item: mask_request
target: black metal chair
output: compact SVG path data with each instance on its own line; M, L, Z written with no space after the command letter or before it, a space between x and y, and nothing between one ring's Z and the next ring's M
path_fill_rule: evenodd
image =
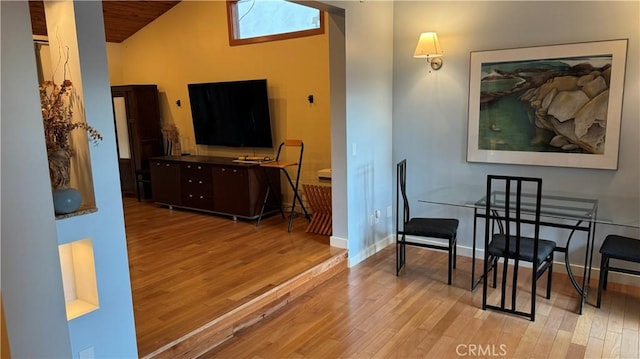
M610 259L614 259L624 261L640 263L640 240L632 238L616 235L608 235L605 239L600 249L601 256L600 275L596 307L600 308L601 304L602 291L607 289L608 271L618 272L635 275L640 275L640 271L610 266Z
M549 299L551 294L553 255L556 245L554 241L539 239L540 224L542 179L536 178L488 175L487 180L485 203L485 242L483 281L483 293L482 310L491 309L523 316L535 321L536 290L537 282L544 272L548 271L546 298ZM531 295L530 312L525 312L517 309L517 295L520 261L532 262ZM497 282L498 260L503 258L500 294L500 305L487 304L488 276L489 272L493 270L493 287L496 288ZM507 303L507 283L511 272L511 282L510 307ZM525 236L526 229L533 229L533 237ZM509 271L509 261L513 259L513 269ZM499 230L496 234L496 224Z
M435 249L448 252L448 284L452 284L452 270L456 267L457 243L457 230L459 222L457 219L443 218L425 218L417 217L411 218L410 213L410 209L406 191L406 158L397 164L396 212L396 275L399 275L406 261L406 245ZM407 236L434 238L447 240L442 244L418 242L407 239ZM402 213L402 221L400 224L400 213Z

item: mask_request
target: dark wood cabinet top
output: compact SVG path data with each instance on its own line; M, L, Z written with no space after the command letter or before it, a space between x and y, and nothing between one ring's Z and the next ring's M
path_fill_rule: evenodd
M187 156L164 156L154 157L150 158L150 161L157 161L179 163L198 163L216 165L222 165L242 167L253 167L260 165L257 163L246 163L232 162L238 158L232 157L202 156L197 155L191 155Z

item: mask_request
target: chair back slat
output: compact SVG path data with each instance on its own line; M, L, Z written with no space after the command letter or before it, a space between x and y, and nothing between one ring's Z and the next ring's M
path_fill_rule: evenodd
M281 156L283 147L300 147L299 156L299 158L297 164L301 164L304 150L304 144L302 140L298 139L285 139L279 146L275 160L276 162L281 160Z
M483 295L483 309L487 307L515 314L524 315L535 321L535 284L537 279L545 270L549 269L549 278L551 278L551 269L555 244L544 241L543 247L540 246L540 223L542 199L542 178L488 175L487 180L484 209L486 214L484 243L485 253ZM534 273L532 274L531 309L530 313L523 312L517 309L518 271L520 261L531 262ZM493 270L494 276L494 289L496 280L498 258L505 258L502 267L502 275L499 306L487 304L487 277L489 270ZM507 280L511 276L510 308L507 304ZM548 280L547 289L547 298L550 298L550 280ZM509 260L513 260L513 270L508 270ZM499 233L494 232L495 227L499 227ZM533 234L530 233L533 225Z
M510 249L510 241L515 240L515 252L519 254L520 240L525 234L524 226L533 223L533 233L530 237L534 238L534 252L537 252L537 243L539 238L541 205L542 179L538 178L488 175L485 209L489 220L485 222L485 241L489 240L493 231L489 229L490 222L496 222L501 231L507 234L505 247ZM534 216L531 220L527 220L524 215Z
M399 219L398 215L400 212L401 205L400 200L402 201L402 211L403 215L402 222L404 224L408 222L410 218L410 208L407 196L406 187L406 158L397 164L397 179L396 202L396 227L399 223Z
M298 139L285 139L284 142L285 146L292 147L299 147L303 145L303 144L302 140Z

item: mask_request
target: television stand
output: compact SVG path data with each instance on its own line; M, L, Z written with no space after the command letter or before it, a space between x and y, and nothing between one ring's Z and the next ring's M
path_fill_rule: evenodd
M276 196L269 196L266 213L279 213L280 179L279 171L266 170L260 167L258 163L238 162L237 158L204 156L164 156L150 158L151 182L152 198L154 202L171 207L183 208L230 216L234 219L240 218L254 220L259 217L267 186L267 174L272 185L271 191Z

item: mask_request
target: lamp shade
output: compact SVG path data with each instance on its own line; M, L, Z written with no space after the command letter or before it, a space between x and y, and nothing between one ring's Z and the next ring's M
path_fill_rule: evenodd
M414 58L428 58L441 57L443 54L442 48L440 46L436 32L425 32L420 35L418 43L414 53Z

